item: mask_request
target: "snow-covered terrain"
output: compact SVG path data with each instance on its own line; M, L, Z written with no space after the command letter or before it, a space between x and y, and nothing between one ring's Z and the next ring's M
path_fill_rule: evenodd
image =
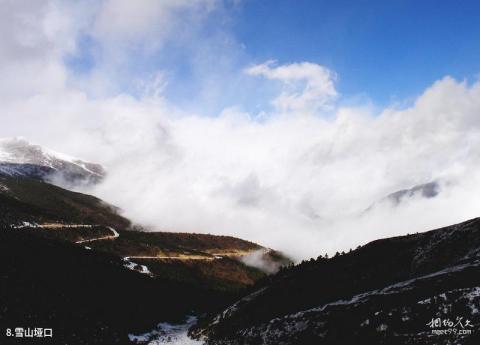
M124 267L137 272L151 276L153 276L153 275L147 266L135 263L135 262L130 261L130 257L124 257L123 260L125 262Z
M178 324L160 323L155 330L145 334L137 335L129 334L129 340L136 344L155 345L165 344L176 345L201 345L205 343L200 340L194 340L188 336L188 329L197 322L197 317L189 316L185 324Z
M15 176L25 176L39 178L61 186L73 186L94 184L100 182L104 177L106 173L104 168L100 165L83 161L28 142L27 140L20 138L15 138L11 139L0 139L0 174Z
M8 192L9 188L7 186L0 184L0 192Z

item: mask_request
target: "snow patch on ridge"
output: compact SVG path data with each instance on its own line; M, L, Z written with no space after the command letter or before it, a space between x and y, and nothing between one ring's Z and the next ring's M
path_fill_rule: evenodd
M188 336L188 329L197 322L197 318L193 316L188 316L186 323L182 324L159 323L156 329L150 332L139 335L128 334L128 336L131 342L136 344L153 345L167 344L176 345L201 345L205 343L201 340L194 340Z
M39 145L33 144L22 138L14 138L12 139L0 139L0 173L5 175L14 176L26 176L40 178L49 182L60 186L75 185L91 185L89 184L100 182L106 174L104 169L101 165L87 162L43 147Z

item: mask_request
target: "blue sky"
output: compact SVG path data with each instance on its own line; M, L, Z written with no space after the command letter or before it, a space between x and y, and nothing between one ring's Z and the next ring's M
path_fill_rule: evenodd
M177 32L163 42L161 48L151 51L140 45L129 47L129 58L109 73L119 91L136 94L135 79L147 79L160 70L167 76L168 84L164 94L173 102L194 111L217 112L226 107L235 105L254 112L267 106L267 100L278 91L274 85L243 76L241 71L249 65L275 60L280 64L307 61L324 66L337 74L336 88L341 96L341 101L367 99L380 108L395 103L409 103L435 81L449 74L459 80L474 80L480 69L480 22L478 18L480 3L476 1L322 1L300 0L296 1L278 0L262 1L247 0L234 4L229 2L219 11L213 12L202 25L189 24L190 17L184 17L185 23L176 27ZM79 75L89 74L97 66L104 71L109 69L108 58L94 39L87 34L79 37L79 48L75 54L65 57L66 64Z
M347 95L364 92L376 102L383 104L417 95L434 81L450 74L459 79L474 77L480 70L480 1L310 1L306 0L292 1L274 1L247 1L237 21L236 30L240 41L245 42L248 53L259 61L274 58L282 62L311 61L324 65L337 72L339 79L337 87L342 94Z

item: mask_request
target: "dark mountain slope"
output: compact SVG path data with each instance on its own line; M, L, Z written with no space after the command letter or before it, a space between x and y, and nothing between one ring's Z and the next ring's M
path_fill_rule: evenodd
M112 235L108 227L113 227L119 236L113 240L94 241L84 244L94 250L109 253L121 257L134 257L133 261L136 266L143 265L155 275L162 275L183 282L188 281L211 289L235 292L253 283L266 274L260 270L247 266L238 260L227 259L232 255L238 259L256 250L265 250L264 259L278 266L290 263L288 259L251 242L228 236L159 232L146 232L140 227L132 227L130 221L118 214L118 209L92 196L67 190L32 177L4 175L0 174L0 217L8 224L21 226L21 231L28 232L45 238L58 239L73 242ZM185 262L173 262L169 260L156 260L156 256L165 257L198 257L208 259L205 261ZM91 225L91 228L70 228L72 224L76 225L80 224ZM217 255L222 255L223 259L211 261ZM151 259L136 259L140 256L151 256ZM51 226L46 228L36 224Z
M142 231L142 227L135 230L123 232L116 242L100 242L92 244L96 249L119 253L124 256L145 255L175 255L181 253L195 255L203 255L208 257L212 257L212 253L221 253L225 252L232 253L238 252L239 253L252 251L264 248L251 242L228 236L221 236L191 233L155 232L150 232Z
M143 232L144 236L147 236L150 243L161 243L173 247L209 252L221 252L227 250L248 251L261 249L264 248L255 243L230 236L222 236L206 234L190 233L157 232L147 233ZM150 237L148 234L154 234Z
M67 190L34 178L19 176L0 175L0 183L3 187L0 191L2 218L10 222L11 224L23 221L32 221L40 223L51 222L61 222L71 224L75 223L94 224L100 224L121 228L126 228L130 226L130 221L118 214L118 209L92 196Z
M20 327L32 327L53 328L53 344L128 344L127 333L152 329L159 320L177 320L191 312L215 309L227 301L219 295L190 285L174 282L168 279L153 278L125 269L122 260L115 256L85 250L72 244L45 239L0 226L0 325L1 329ZM8 339L2 334L0 344L8 344Z
M449 337L430 337L431 329L426 325L432 318L443 317L468 319L478 326L480 303L480 219L474 219L460 224L424 233L374 241L348 254L337 256L331 259L320 258L280 272L276 275L257 284L253 293L214 318L206 321L195 333L208 336L210 344L397 344L447 344ZM460 345L478 337L474 334L470 337L459 337Z
M410 188L399 190L391 193L370 205L370 206L363 211L363 213L367 213L382 205L386 205L395 207L406 202L412 198L420 198L429 199L437 197L442 191L440 183L437 181L433 181L427 183L416 185Z
M433 181L428 183L417 185L411 188L407 189L400 190L396 192L389 194L385 199L392 201L396 205L401 203L402 199L412 197L418 195L424 198L434 198L439 194L440 190L440 186L437 181Z

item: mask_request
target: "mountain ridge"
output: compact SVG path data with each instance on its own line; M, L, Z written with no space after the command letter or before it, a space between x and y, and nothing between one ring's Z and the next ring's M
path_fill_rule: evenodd
M13 138L9 139L0 139L0 172L14 176L34 177L57 185L71 187L89 186L100 183L106 177L106 170L102 165L85 161L65 155L43 147L39 145L33 144L22 138Z
M478 325L480 321L480 256L480 217L458 224L417 234L373 241L349 253L328 259L321 257L281 271L277 275L265 278L250 289L251 293L220 313L203 320L191 333L197 337L203 337L208 345L259 344L335 344L358 343L381 344L416 344L421 339L421 344L474 344L480 337L475 333L462 335L452 341L451 337L434 337L427 325L430 319L463 317ZM423 304L424 300L435 301Z

